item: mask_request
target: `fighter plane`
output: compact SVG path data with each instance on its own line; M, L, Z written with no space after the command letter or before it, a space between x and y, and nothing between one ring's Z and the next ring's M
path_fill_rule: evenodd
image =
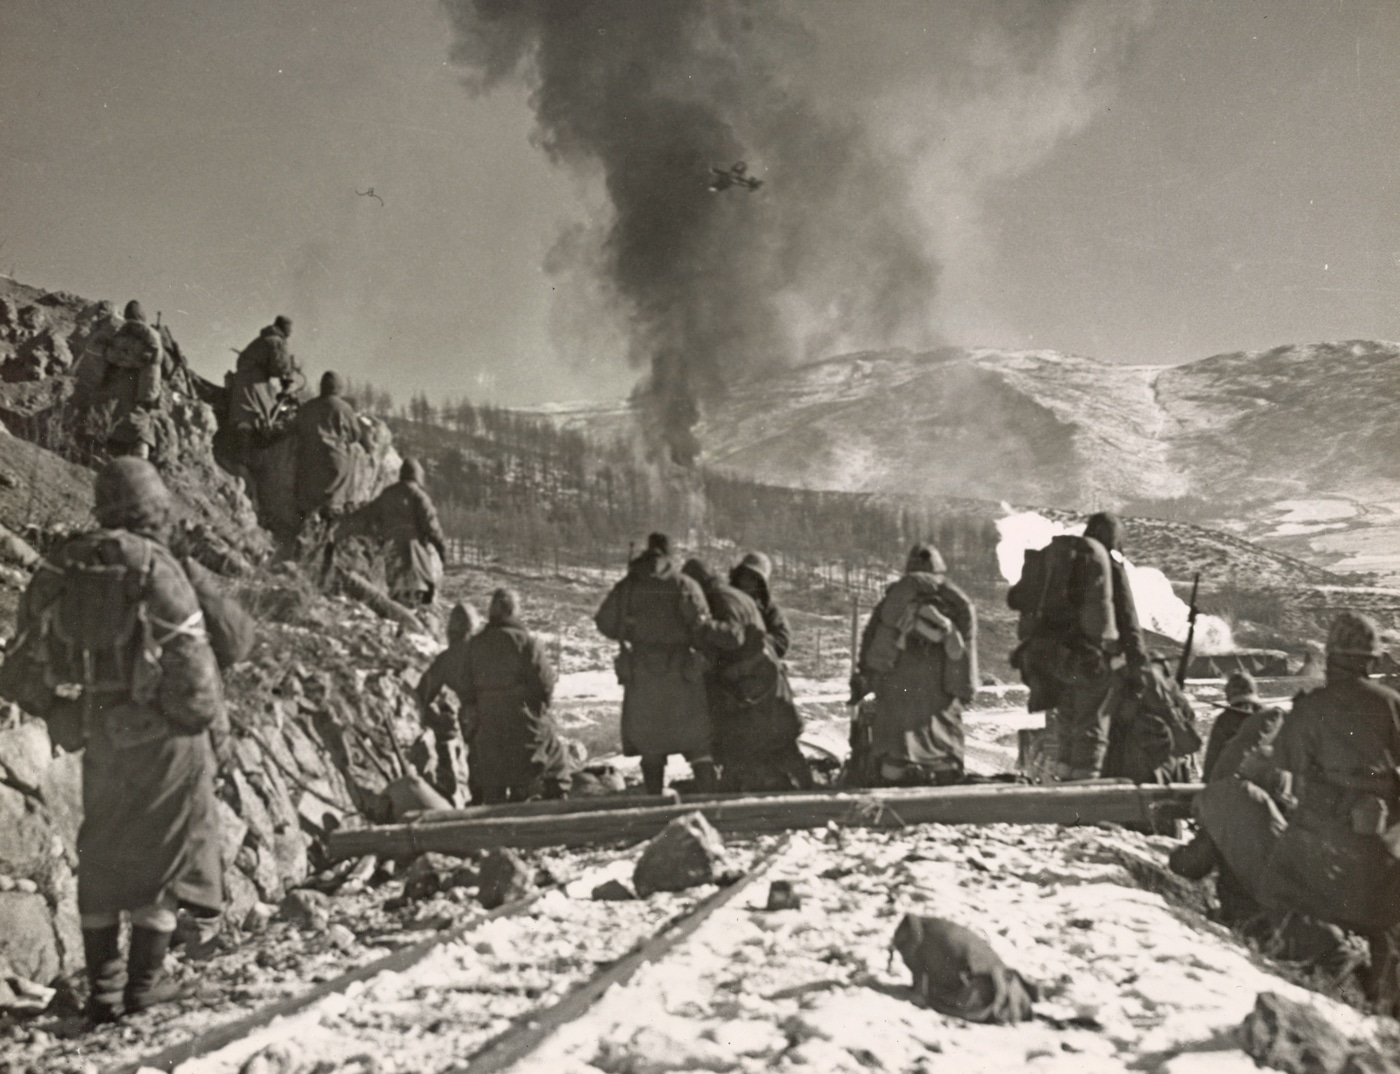
M720 192L735 186L742 186L751 192L756 191L763 184L763 180L748 176L746 162L738 161L727 170L711 166L712 175L707 188L712 192Z

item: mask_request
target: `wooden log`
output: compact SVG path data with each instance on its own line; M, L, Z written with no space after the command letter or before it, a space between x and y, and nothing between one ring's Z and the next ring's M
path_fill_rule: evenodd
M894 827L926 823L965 824L1011 823L1026 824L1150 823L1165 810L1183 810L1201 788L1198 783L1167 786L1093 783L1046 786L984 785L878 791L864 794L778 794L725 800L519 816L497 816L384 826L331 832L327 850L332 859L372 854L402 856L429 851L450 854L466 854L501 846L526 848L574 846L652 838L674 818L698 810L721 832L753 834L824 827L831 822L851 826Z
M399 623L408 630L422 634L425 629L420 619L409 609L392 600L385 592L362 575L345 567L337 566L336 571L339 582L345 593L365 604L380 617Z

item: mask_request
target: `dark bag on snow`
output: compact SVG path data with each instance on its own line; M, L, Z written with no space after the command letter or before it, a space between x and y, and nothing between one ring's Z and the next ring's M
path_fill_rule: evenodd
M1032 1003L1040 998L1038 986L1022 977L1020 973L1006 966L982 936L954 922L936 917L905 914L891 942L913 974L913 986L935 1011L970 1021L1012 1025L1032 1017Z

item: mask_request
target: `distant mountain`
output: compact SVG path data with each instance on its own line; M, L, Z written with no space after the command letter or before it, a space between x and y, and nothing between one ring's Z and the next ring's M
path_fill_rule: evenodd
M922 353L868 351L738 380L726 401L708 411L699 432L706 461L772 483L806 487L983 499L1084 510L1105 507L1217 525L1341 570L1375 571L1400 579L1400 343L1350 340L1220 355L1174 367L1117 365L1054 352L948 348ZM604 434L623 431L632 420L624 406L541 408L560 423Z

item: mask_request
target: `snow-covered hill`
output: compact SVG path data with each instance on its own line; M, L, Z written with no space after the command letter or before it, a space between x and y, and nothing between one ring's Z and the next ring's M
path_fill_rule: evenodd
M725 401L710 407L699 430L704 461L777 484L1010 502L1086 510L1107 507L1205 522L1344 570L1366 570L1400 578L1400 343L1349 340L1221 355L1173 367L1116 365L1056 352L947 348L925 353L866 351L736 381ZM556 408L551 416L566 424L604 433L622 433L631 419L626 409L614 406Z

